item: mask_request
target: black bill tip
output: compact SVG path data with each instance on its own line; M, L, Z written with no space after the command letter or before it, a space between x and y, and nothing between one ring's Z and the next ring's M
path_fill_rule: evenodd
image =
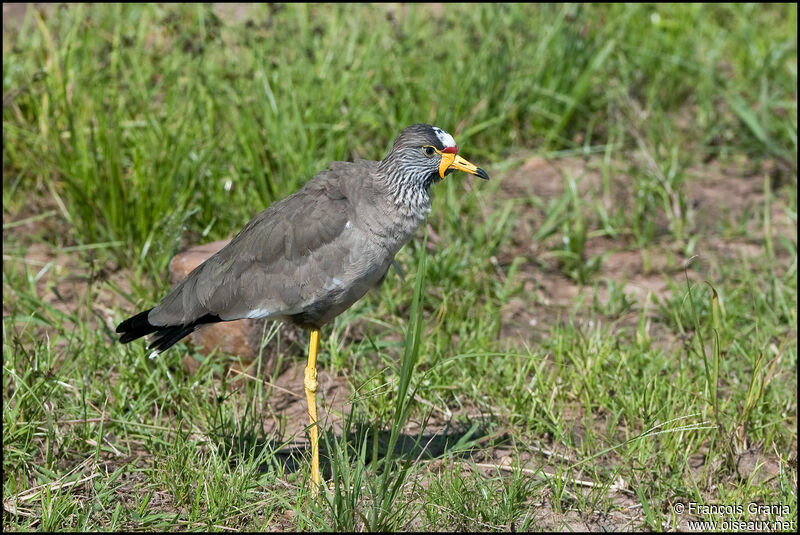
M490 178L486 171L481 168L478 168L475 173L476 176L480 177L480 178L488 181Z

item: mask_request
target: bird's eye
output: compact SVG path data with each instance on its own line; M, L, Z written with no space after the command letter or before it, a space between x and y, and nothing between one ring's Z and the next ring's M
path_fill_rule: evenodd
M430 146L424 146L422 149L423 153L428 157L432 157L435 153L435 151L434 147Z

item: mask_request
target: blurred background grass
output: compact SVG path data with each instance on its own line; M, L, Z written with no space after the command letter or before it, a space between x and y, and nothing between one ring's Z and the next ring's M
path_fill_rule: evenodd
M668 506L675 501L787 503L796 522L796 308L797 119L796 4L429 5L76 5L36 7L3 24L4 527L15 529L225 529L475 529L599 529L621 525L658 530L682 525ZM469 432L458 435L492 464L503 450L511 461L488 470L450 456L386 474L346 433L332 434L327 445L337 487L330 502L295 501L305 488L286 467L264 469L278 454L263 444L262 419L287 423L263 384L248 384L242 393L219 379L220 360L208 359L191 375L180 367L181 350L148 362L143 345L114 345L113 323L164 295L168 260L185 245L229 237L264 206L291 193L334 160L380 159L402 127L428 121L452 133L467 158L488 170L494 181L482 185L459 176L436 187L428 248L413 240L397 258L409 266L407 283L394 279L343 315L324 338L321 368L348 383L347 426L383 429L392 421L404 332L424 322L410 412L423 431L430 415L484 428L482 442ZM643 274L658 272L667 290L638 296L605 265L611 250L640 254ZM554 162L588 161L581 169L530 190L533 155ZM690 193L707 169L731 189L698 208ZM409 308L418 265L427 249L425 299L410 321ZM752 453L779 474L766 482L742 468L743 455ZM532 308L522 336L509 335L509 306ZM559 309L545 298L554 279L578 288ZM636 438L675 422L688 428L651 438ZM62 280L86 283L76 295L63 296ZM677 266L700 251L688 281ZM717 254L732 241L755 254ZM741 183L755 183L753 199L739 199ZM382 509L385 488L394 488L391 510ZM614 522L586 521L598 509ZM553 476L554 458L569 461Z
M78 6L31 13L4 33L4 208L16 214L30 195L57 195L63 200L70 233L62 237L76 243L123 242L110 249L121 266L149 258L153 269L164 269L182 229L222 238L265 205L288 194L334 159L381 158L398 131L412 122L433 122L452 132L473 161L502 162L521 147L543 151L629 149L637 143L628 132L631 113L639 117L643 135L665 161L674 150L676 174L689 163L733 155L776 162L784 181L796 176L796 29L792 6L722 5L568 5L534 6L501 4L466 6L255 6L233 22L224 23L210 6L186 5L163 7L152 5Z

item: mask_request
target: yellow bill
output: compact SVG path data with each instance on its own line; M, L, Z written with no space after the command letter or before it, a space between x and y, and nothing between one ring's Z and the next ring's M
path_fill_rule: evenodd
M460 170L479 177L485 180L489 180L488 174L482 169L458 155L452 152L437 151L441 156L441 160L439 170L440 176L444 178L447 170L451 169Z

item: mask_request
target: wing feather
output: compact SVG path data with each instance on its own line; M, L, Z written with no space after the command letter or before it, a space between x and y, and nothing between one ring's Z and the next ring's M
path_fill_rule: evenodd
M255 216L226 246L195 269L165 297L163 301L150 312L147 320L156 325L188 324L210 313L225 320L247 317L255 311L261 311L264 317L277 314L296 313L296 309L307 296L310 281L302 277L298 280L295 275L316 251L336 242L351 215L352 204L343 190L340 179L343 165L339 164L337 170L324 172L296 193L272 205Z

